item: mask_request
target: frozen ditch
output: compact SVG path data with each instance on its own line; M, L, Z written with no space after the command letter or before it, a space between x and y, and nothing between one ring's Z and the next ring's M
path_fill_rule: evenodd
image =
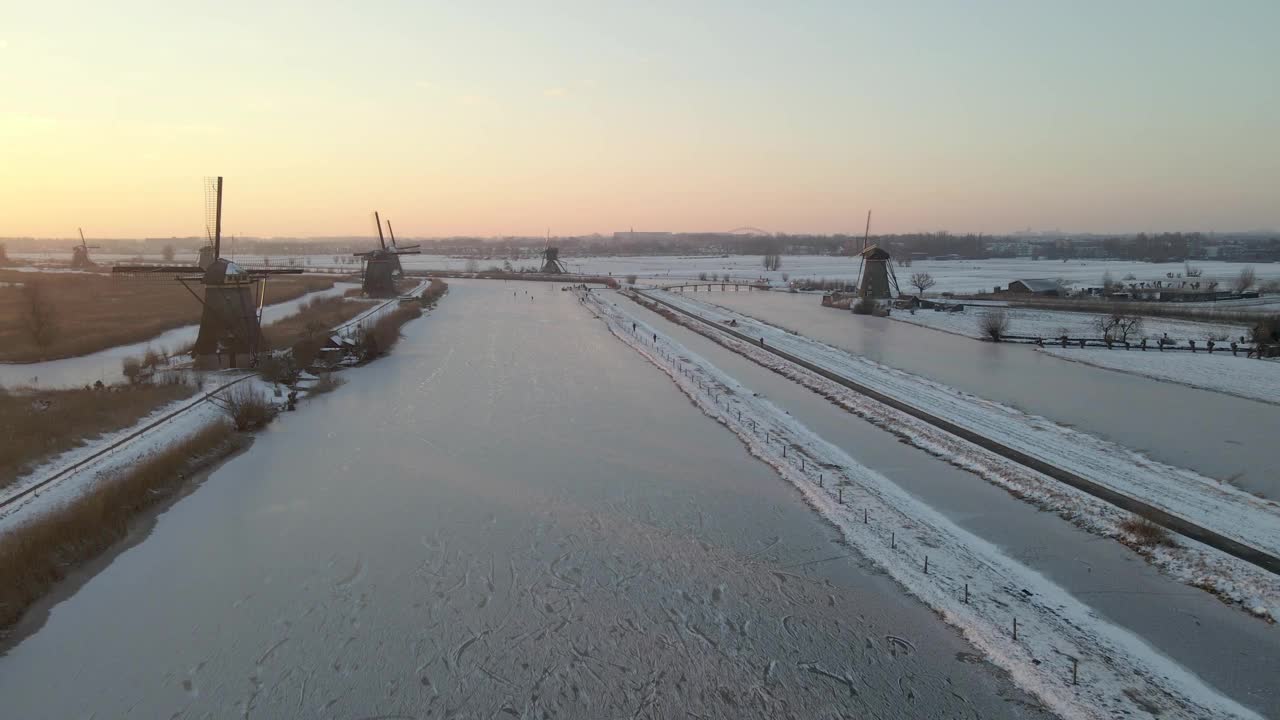
M872 387L887 396L1000 443L1020 453L1079 476L1114 493L1138 500L1168 514L1186 519L1231 540L1275 556L1280 555L1280 504L1253 496L1238 489L1186 469L1165 465L1124 447L1023 412L866 359L725 309L713 307L670 293L647 291L651 296L716 323L737 322L736 331L755 338L763 337L768 345L804 359L828 371Z
M998 548L961 529L881 475L865 467L729 377L653 328L609 303L591 295L588 301L614 334L666 372L704 412L720 421L744 441L752 454L774 466L782 476L802 491L811 505L836 525L852 546L939 613L1022 685L1064 717L1111 717L1143 707L1156 707L1168 717L1254 717L1250 711L1227 699L1127 631L1097 619L1086 606L1049 581L1003 554ZM1018 624L1016 641L1012 624L1016 616Z

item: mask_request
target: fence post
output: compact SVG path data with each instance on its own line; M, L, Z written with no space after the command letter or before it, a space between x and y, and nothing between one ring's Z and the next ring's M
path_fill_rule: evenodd
M928 575L929 562L929 558L926 554L924 564L924 574Z
M1018 638L1018 627L1016 615L1013 619L1013 639L1016 641Z
M1072 685L1074 686L1078 684L1078 658L1072 657Z

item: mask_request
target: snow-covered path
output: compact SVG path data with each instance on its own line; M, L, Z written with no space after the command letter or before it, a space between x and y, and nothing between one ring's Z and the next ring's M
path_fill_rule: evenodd
M740 437L752 453L775 467L784 478L799 488L811 505L839 528L849 544L936 611L1062 717L1103 718L1157 710L1162 717L1255 717L1252 712L1227 699L1131 633L1097 618L1091 609L1042 576L1013 560L993 545L960 528L880 474L865 467L756 394L642 320L589 292L588 301L614 334L663 370L701 409Z
M1231 539L1274 555L1280 555L1280 504L1254 496L1194 472L1159 463L1137 452L1033 415L949 387L933 381L876 363L814 340L791 333L733 311L695 301L676 293L645 291L652 296L717 323L736 321L738 331L804 359L829 371L872 386L885 395L993 439L1016 450L1073 473L1102 486L1198 524Z

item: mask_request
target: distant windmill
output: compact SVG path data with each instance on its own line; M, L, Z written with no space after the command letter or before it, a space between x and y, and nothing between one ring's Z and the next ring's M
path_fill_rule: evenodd
M99 246L88 246L85 240L82 229L78 228L81 244L77 246L72 247L73 254L71 264L71 269L87 269L96 268L97 266L89 257L88 249L99 249Z
M861 260L860 266L858 294L860 298L887 299L900 294L892 263L891 255L885 250L876 245L869 245L869 229L871 210L868 211L861 251L859 253Z
M391 297L396 295L395 279L404 274L398 256L406 254L421 254L416 245L406 248L395 247L394 241L389 248L385 241L379 214L375 210L374 217L378 234L379 248L361 253L353 253L355 257L363 258L364 262L362 277L362 290L365 295L371 297Z
M198 357L216 356L230 367L238 367L237 358L245 355L250 366L256 365L259 355L266 350L261 331L261 315L265 294L265 282L270 275L302 274L302 269L275 269L245 268L221 256L223 177L206 179L206 230L212 245L201 249L199 266L114 266L112 272L119 275L142 276L173 275L203 306L200 328L192 353ZM191 288L191 282L204 285L203 297Z
M553 274L567 274L567 270L558 258L559 249L550 245L550 237L548 228L544 249L541 254L543 261L540 272L544 273Z

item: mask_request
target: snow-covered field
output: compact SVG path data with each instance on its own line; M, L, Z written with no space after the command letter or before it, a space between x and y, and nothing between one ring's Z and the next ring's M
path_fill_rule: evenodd
M1007 334L1044 337L1047 341L1065 334L1073 338L1101 338L1103 334L1096 325L1102 314L966 304L964 311L955 313L930 310L918 310L913 314L906 311L893 311L892 319L976 338L986 337L981 329L982 321L989 313L1003 312L1010 321ZM1244 326L1227 323L1190 321L1166 318L1148 317L1143 319L1141 329L1130 336L1133 343L1144 337L1154 340L1165 335L1183 345L1187 339L1195 339L1199 345L1210 338L1221 342L1248 336L1248 329Z
M588 292L588 302L615 335L666 372L699 407L740 437L752 453L773 466L803 493L809 503L838 527L848 543L956 627L992 660L1064 718L1107 718L1138 713L1145 704L1167 717L1251 717L1255 714L1227 699L1126 630L1100 619L1089 607L1052 582L1013 559L993 545L960 528L880 474L864 466L775 406L653 327L610 302ZM1072 660L1079 660L1080 684L1072 684ZM1016 615L1020 629L1015 641L1011 625Z

